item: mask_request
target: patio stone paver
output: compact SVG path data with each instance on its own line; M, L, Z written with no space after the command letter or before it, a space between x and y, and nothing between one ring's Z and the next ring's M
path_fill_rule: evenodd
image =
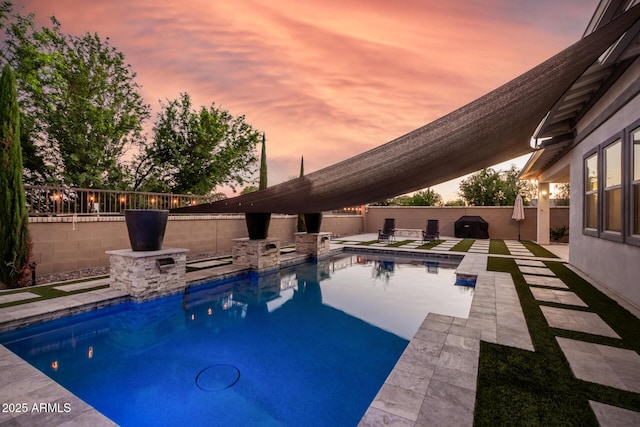
M25 413L0 411L0 426L37 426L66 425L117 426L113 422L58 384L54 382L41 372L4 347L0 345L0 369L3 373L0 377L0 401L10 403L26 403L28 408L32 408L34 404L59 402L62 406L66 403L70 404L70 412L36 412L29 410Z
M109 285L109 278L103 278L103 279L88 281L90 282L82 282L74 284L57 286L52 289L54 289L66 292L71 292L79 290L88 289L94 288L100 286Z
M473 425L473 418L480 340L534 351L515 287L509 273L486 272L487 254L467 253L456 271L478 276L469 319L433 314L429 314L403 354L376 398L359 424L363 426L395 425L400 426L444 425ZM605 346L589 347L593 344L574 341L587 347L569 346L569 353L592 355L591 360L608 360L607 365L621 384L630 387L640 383L636 376L636 353L617 353L618 348ZM48 387L60 387L48 380L45 387L32 388L29 384L39 384L36 378L23 383L19 377L11 377L10 386L0 378L0 396L6 401L34 392L31 396L50 396ZM601 425L639 425L637 413L597 402L590 402ZM65 306L55 300L65 300L67 309L72 309L78 304L99 304L106 299L115 297L108 288L49 300L50 308L60 311ZM0 322L28 316L33 322L37 316L46 316L38 302L28 302L23 308L11 307L0 310ZM68 421L64 425L114 425L88 406ZM528 285L567 288L558 277L524 274ZM51 419L2 418L0 413L0 425L26 425L39 426L52 425ZM595 315L596 323L603 322L596 314L572 310L556 312L553 307L540 306L548 319L563 320L567 312L573 313ZM433 248L434 253L448 251L462 239L443 238L444 242ZM211 280L211 272L204 269L188 273L188 281ZM350 237L340 243L332 242L332 248L373 240L364 235L361 239ZM236 266L225 265L216 267L216 274L230 274L241 270ZM0 346L0 370L4 371L8 366L4 347ZM408 250L420 246L421 242L415 241L402 246ZM579 372L586 359L578 354L576 365ZM566 292L566 298L570 292L532 287L532 292L543 291ZM31 367L25 362L10 362L11 369L21 364ZM537 265L519 264L523 267L541 268ZM84 404L76 399L73 408ZM61 290L71 290L70 285L61 286ZM383 247L388 245L383 242L375 246ZM592 316L586 316L588 321L594 320Z
M505 244L511 255L518 256L534 256L521 242L513 240L505 240Z
M601 427L635 427L640 425L640 412L637 412L622 408L594 401L589 401L589 403L594 412Z
M201 268L207 268L219 266L227 264L228 264L232 261L229 259L227 260L209 260L200 262L188 263L187 265L188 267Z
M560 279L556 277L540 276L530 275L524 274L523 276L528 285L544 286L557 288L568 289L568 286Z
M529 252L519 251L510 251L511 255L514 256L533 256L533 254Z
M20 301L36 298L41 298L41 296L37 294L30 292L22 292L18 293L15 293L3 295L0 296L0 304L10 303Z
M580 379L624 390L640 393L640 355L632 350L564 338L555 337L567 359L575 376Z
M539 267L519 266L520 271L524 274L537 275L547 276L551 277L555 277L555 275L550 269L545 267L543 268Z
M421 426L434 425L473 425L480 340L511 346L533 351L533 347L511 275L507 273L487 272L486 268L488 255L484 254L468 254L458 267L457 272L478 275L471 308L468 319L429 313L362 419L358 426L403 425Z
M544 306L540 307L549 325L554 328L563 329L615 338L621 337L595 313L559 308Z
M563 290L559 290L540 288L530 288L531 291L535 299L539 301L550 302L568 305L587 307L587 304L582 301L575 293L569 291Z
M442 243L433 247L431 250L440 251L449 251L456 245L454 244L450 244Z
M515 261L518 266L540 267L546 268L546 266L542 261L526 259L516 259Z
M489 241L487 240L475 240L467 252L470 253L480 253L485 254L489 253Z

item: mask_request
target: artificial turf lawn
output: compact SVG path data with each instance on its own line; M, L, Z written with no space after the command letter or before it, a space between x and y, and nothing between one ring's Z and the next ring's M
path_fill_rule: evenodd
M507 247L504 241L505 240L495 239L491 239L490 242L489 249L489 253L492 254L510 255L510 252Z
M401 240L403 241L399 241L386 245L386 247L399 247L409 243L411 243L415 240Z
M77 283L80 283L87 280L76 280L76 281L31 287L18 289L14 292L2 293L4 295L22 292L30 292L38 295L40 297L0 304L0 308L4 308L33 302L55 298L77 294L110 287L107 285L98 285L94 287L85 289L81 289L73 291L64 291L53 288ZM107 276L103 276L98 278L103 278Z
M434 241L430 241L418 247L416 248L426 250L431 249L440 244L444 242L446 240L432 240Z
M537 244L531 241L520 241L520 243L524 245L533 255L537 257L552 258L559 258L555 254L551 252Z
M379 242L379 240L372 240L370 241L365 241L358 244L359 245L368 246Z
M451 251L464 252L468 252L468 251L471 247L475 241L475 239L464 239L457 244L451 248Z
M596 418L588 403L592 400L637 411L640 410L640 394L621 390L576 379L556 340L556 336L572 337L570 333L549 327L540 309L541 303L535 300L513 259L490 257L487 270L509 272L512 276L536 352L531 352L481 341L474 424L482 426L511 425L598 425ZM591 309L602 317L623 339L617 344L638 351L640 344L640 320L589 284L560 262L546 262L547 266L555 272ZM580 333L580 339L603 343L602 338ZM613 340L609 339L605 343L610 345Z

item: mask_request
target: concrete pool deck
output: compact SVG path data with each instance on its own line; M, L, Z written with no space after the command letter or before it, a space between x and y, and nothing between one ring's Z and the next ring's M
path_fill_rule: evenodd
M465 256L456 272L478 276L468 319L429 313L360 422L361 426L399 425L404 426L443 425L473 425L480 340L534 351L511 274L487 271L488 245L474 245L474 252L456 254ZM0 404L22 404L5 408L14 410L0 412L0 426L19 425L39 426L60 425L82 425L113 426L113 422L4 347L0 345ZM640 384L640 356L632 351L614 353L601 346L570 340L558 340L577 378L624 389L634 390L635 384ZM0 330L12 329L22 324L28 324L68 315L86 309L93 309L127 300L127 295L107 288L103 288L44 301L27 302L17 306L0 308ZM519 266L529 272L526 277L532 277L531 289L536 289L537 298L560 298L565 305L576 302L555 283L544 267L534 262L547 259L528 256L515 242L512 250ZM640 413L595 402L589 402L601 425L619 425L622 421L640 426ZM245 270L229 264L186 273L190 284L233 275ZM570 313L554 312L547 321L555 327L571 329L575 322ZM377 235L362 235L340 240L342 244L331 243L334 249L353 246L358 242L374 240ZM546 246L566 261L566 246ZM580 327L589 329L590 323L600 323L592 317L581 321ZM392 248L398 252L416 252L415 244L405 248ZM105 279L92 285L64 285L89 288L106 284ZM287 253L285 260L294 263L299 256ZM622 302L638 318L640 314L634 307ZM446 251L442 248L434 251L419 251L437 254ZM596 358L598 365L586 363Z

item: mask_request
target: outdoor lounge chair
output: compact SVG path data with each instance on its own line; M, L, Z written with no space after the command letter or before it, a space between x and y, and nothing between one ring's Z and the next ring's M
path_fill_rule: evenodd
M423 243L428 242L435 240L439 238L439 220L435 219L427 220L426 229L425 231L422 231Z
M395 218L386 218L384 221L383 229L379 231L378 236L378 240L382 240L391 241L395 240Z

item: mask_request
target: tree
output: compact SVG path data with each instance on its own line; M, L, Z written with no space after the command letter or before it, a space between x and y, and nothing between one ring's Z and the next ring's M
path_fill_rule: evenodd
M52 16L51 21L52 26L35 29L35 15L21 16L17 14L9 17L10 3L3 2L2 27L6 27L1 60L15 67L21 106L24 116L21 129L22 141L25 157L25 177L28 182L38 184L61 184L89 188L126 188L128 179L123 158L127 149L142 145L142 124L149 116L149 106L143 103L132 67L124 62L124 54L110 45L109 39L103 40L96 34L85 33L82 37L62 34L60 23Z
M241 195L248 194L253 192L258 191L258 187L254 185L251 185L244 187L242 191L240 193Z
M297 232L306 232L306 225L304 217L304 214L299 213L297 217ZM299 177L303 177L304 175L304 158L302 155L301 159L300 168L300 172Z
M191 99L187 93L182 93L179 99L169 100L167 104L163 104L155 123L153 140L136 160L136 167L134 189L139 190L184 193L190 192L202 195L209 194L216 186L226 184L232 187L245 183L256 170L251 168L257 161L254 151L260 134L245 122L244 116L235 117L225 110L220 109L213 104L208 108L203 106L198 110L193 109Z
M393 198L380 201L369 204L372 206L405 206L409 205L410 200L411 196L406 195L402 195Z
M442 196L430 188L425 189L427 190L422 190L415 193L408 201L406 205L411 206L437 206L442 205Z
M268 185L267 180L267 170L266 149L266 145L265 136L263 132L262 139L262 148L260 161L259 178L259 185L257 189L262 190L266 189Z
M0 79L0 186L2 190L0 198L0 263L0 282L11 287L21 284L28 269L30 246L28 230L28 215L22 177L22 159L20 143L20 113L17 98L16 81L10 66L5 64Z
M492 168L484 169L462 181L459 186L460 191L459 195L465 200L467 204L474 206L513 206L515 199L518 194L522 194L526 204L528 204L528 200L526 200L527 189L530 184L528 182L518 180L519 170L514 164L508 171L496 171Z
M450 200L446 202L444 206L465 206L465 204L464 200L460 199L456 199L454 200Z
M570 183L565 183L563 184L559 184L556 188L557 191L554 198L556 206L570 206Z

